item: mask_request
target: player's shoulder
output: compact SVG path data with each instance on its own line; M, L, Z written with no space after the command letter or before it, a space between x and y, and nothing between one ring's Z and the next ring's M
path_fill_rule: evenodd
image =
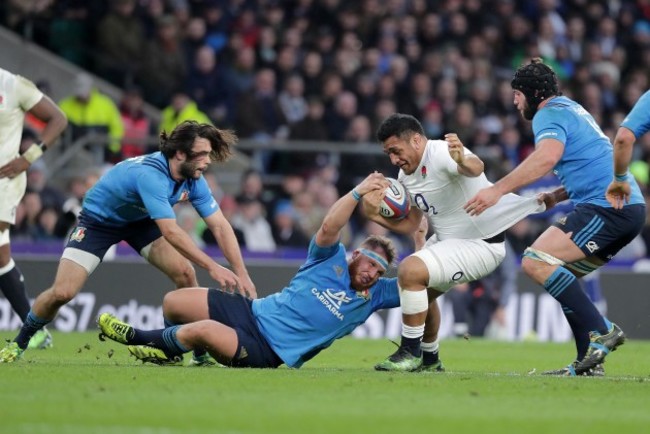
M533 127L538 126L542 127L550 123L563 123L575 115L575 106L579 107L579 105L573 101L565 97L557 97L550 101L541 109L536 113L533 119Z
M428 139L426 145L427 148L434 149L447 149L447 143L445 140L439 139Z
M155 177L162 177L169 178L171 177L167 160L159 151L154 153L127 159L120 163L130 173L134 175L143 175Z
M642 110L646 111L650 106L650 90L648 90L642 95L641 96L635 104L633 108L633 111L638 111Z
M38 90L37 86L30 80L29 79L19 75L15 75L15 77L16 83L27 88L35 90L35 91Z
M15 80L17 75L11 72L4 69L0 68L0 79L5 80Z
M432 139L434 140L427 140L425 147L425 151L423 155L424 159L430 158L430 159L434 156L444 152L444 153L448 153L448 146L446 141L444 140Z

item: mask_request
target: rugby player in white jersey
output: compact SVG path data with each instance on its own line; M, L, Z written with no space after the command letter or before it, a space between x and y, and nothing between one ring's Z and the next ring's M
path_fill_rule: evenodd
M26 294L23 276L13 259L11 254L9 228L16 223L16 211L26 191L26 171L35 160L41 157L44 151L55 142L67 125L66 116L48 96L43 94L31 81L0 68L0 251L0 289L13 309L24 323L31 308ZM21 154L20 148L25 116L28 112L44 123L40 144L33 144ZM52 345L51 335L45 328L34 335L29 343L29 348L46 348Z
M462 207L480 189L492 185L483 174L484 163L465 147L455 134L447 134L444 140L428 140L419 121L412 116L404 114L393 114L379 126L377 136L392 164L400 168L399 179L410 193L412 208L407 217L401 220L387 219L379 214L377 206L363 201L369 218L398 233L409 234L417 229L423 214L428 216L433 233L423 249L404 259L398 266L398 281L402 314L402 338L398 350L384 361L376 365L375 369L385 371L418 371L437 366L439 312L434 309L438 317L427 318L429 304L454 286L482 278L496 269L505 257L505 230L531 213L540 212L554 204L555 192L541 194L537 197L525 198L512 194L504 195L497 205L477 217L469 216Z

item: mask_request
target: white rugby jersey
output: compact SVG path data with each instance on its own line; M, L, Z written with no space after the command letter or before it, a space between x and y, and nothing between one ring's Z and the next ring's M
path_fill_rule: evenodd
M25 113L37 104L42 99L43 95L31 81L0 68L0 167L19 155L19 148L23 129L24 117Z
M498 203L484 211L481 215L472 217L462 208L479 190L493 185L483 173L477 177L469 177L458 174L458 165L449 154L447 141L441 140L428 140L420 166L410 175L406 175L401 169L398 178L408 190L412 201L412 206L416 206L428 215L430 224L439 240L452 239L478 239L489 238L502 232L531 213L545 211L545 204L538 204L536 197L526 198L511 193L503 196ZM464 155L474 155L466 147Z

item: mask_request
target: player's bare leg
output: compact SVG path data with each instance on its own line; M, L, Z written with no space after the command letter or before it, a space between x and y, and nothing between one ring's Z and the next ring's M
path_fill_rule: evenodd
M375 366L375 370L390 371L416 371L421 365L421 343L425 328L425 324L429 307L428 296L426 286L429 279L428 271L423 261L419 257L411 256L402 261L398 268L398 282L400 293L400 302L403 314L402 319L402 334L400 346L397 351L385 360Z

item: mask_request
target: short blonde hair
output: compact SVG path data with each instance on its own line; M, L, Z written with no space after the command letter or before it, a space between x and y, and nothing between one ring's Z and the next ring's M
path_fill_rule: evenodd
M365 247L373 250L377 248L381 248L384 252L389 266L392 265L397 257L397 251L395 246L393 242L388 238L384 236L380 235L371 235L365 239L362 243L360 247Z

